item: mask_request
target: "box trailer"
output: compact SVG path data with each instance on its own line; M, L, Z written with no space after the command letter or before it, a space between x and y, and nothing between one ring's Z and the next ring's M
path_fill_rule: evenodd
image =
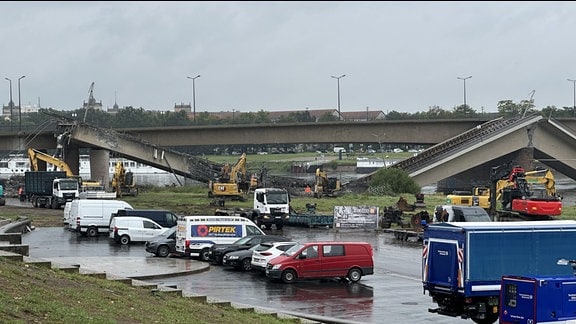
M576 240L576 221L548 221L494 222L460 222L432 224L424 227L423 241L422 278L424 293L428 292L438 307L428 311L439 314L470 319L477 323L495 323L499 316L501 278L506 275L531 276L566 276L572 274L571 268L557 264L558 259L571 259L576 252L573 244Z

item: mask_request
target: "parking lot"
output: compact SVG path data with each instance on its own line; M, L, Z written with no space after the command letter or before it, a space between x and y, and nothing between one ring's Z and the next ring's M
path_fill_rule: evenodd
M39 228L23 236L23 243L29 245L31 257L47 259L57 263L83 264L94 269L130 276L130 270L135 277L143 274L146 268L177 266L181 268L207 267L204 271L144 280L164 285L175 286L182 290L183 295L205 295L212 299L292 313L331 318L336 322L357 323L404 323L409 322L428 323L456 323L464 320L429 313L428 308L434 307L430 297L423 294L420 278L421 247L414 243L399 242L390 234L367 231L336 232L332 229L315 229L286 227L281 232L272 230L269 234L281 234L299 242L318 241L367 241L374 247L375 274L363 277L357 285L330 280L317 280L303 281L288 285L270 281L258 272L243 272L216 265L209 265L201 261L175 258L159 258L145 252L142 244L119 245L111 242L109 238L104 236L93 238L79 236L62 228Z

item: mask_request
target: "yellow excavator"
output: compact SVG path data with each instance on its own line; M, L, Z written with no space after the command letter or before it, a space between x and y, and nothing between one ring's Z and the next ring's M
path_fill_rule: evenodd
M115 170L113 175L111 184L112 188L116 193L117 197L128 196L138 196L138 189L136 185L133 173L130 171L126 171L122 162L118 161L115 166Z
M246 168L246 153L243 153L237 162L231 167L227 162L222 168L219 177L213 181L209 181L209 187L208 198L221 198L244 201L248 193L253 190L258 186L258 181L255 175L248 175Z
M314 198L320 198L323 196L333 197L337 195L341 190L341 183L339 179L335 177L328 177L327 172L321 170L319 167L316 171L316 180L314 188Z

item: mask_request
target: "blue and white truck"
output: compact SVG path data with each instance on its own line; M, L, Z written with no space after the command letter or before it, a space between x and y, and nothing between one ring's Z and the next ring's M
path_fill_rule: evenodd
M425 226L423 236L422 271L422 281L424 290L438 307L428 310L433 313L466 319L470 319L476 323L492 324L498 320L500 307L500 293L502 277L507 275L526 276L572 276L571 268L557 264L558 260L572 258L576 252L574 245L576 241L576 221L555 220L551 221L487 222L470 222L436 223Z

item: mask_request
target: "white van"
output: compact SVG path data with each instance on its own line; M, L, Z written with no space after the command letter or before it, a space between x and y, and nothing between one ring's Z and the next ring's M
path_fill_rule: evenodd
M214 244L230 244L243 237L250 235L266 235L261 229L249 219L237 216L183 216L178 221L176 236L176 254L185 256L198 258L203 261L209 261L209 253L210 247Z
M109 230L109 238L122 245L126 245L132 242L144 242L149 240L168 231L169 227L163 227L152 220L147 218L135 216L127 216L123 217L115 217L111 219Z
M72 222L70 214L71 209L72 201L68 202L66 202L64 209L64 213L63 220L64 226L66 229L70 228L70 223Z
M119 209L124 209L126 208L133 209L131 205L124 201L120 200L96 199L77 199L72 202L70 209L70 218L74 220L71 224L75 225L74 230L83 235L93 237L101 233L105 233L108 234L111 215L112 213L116 213Z

